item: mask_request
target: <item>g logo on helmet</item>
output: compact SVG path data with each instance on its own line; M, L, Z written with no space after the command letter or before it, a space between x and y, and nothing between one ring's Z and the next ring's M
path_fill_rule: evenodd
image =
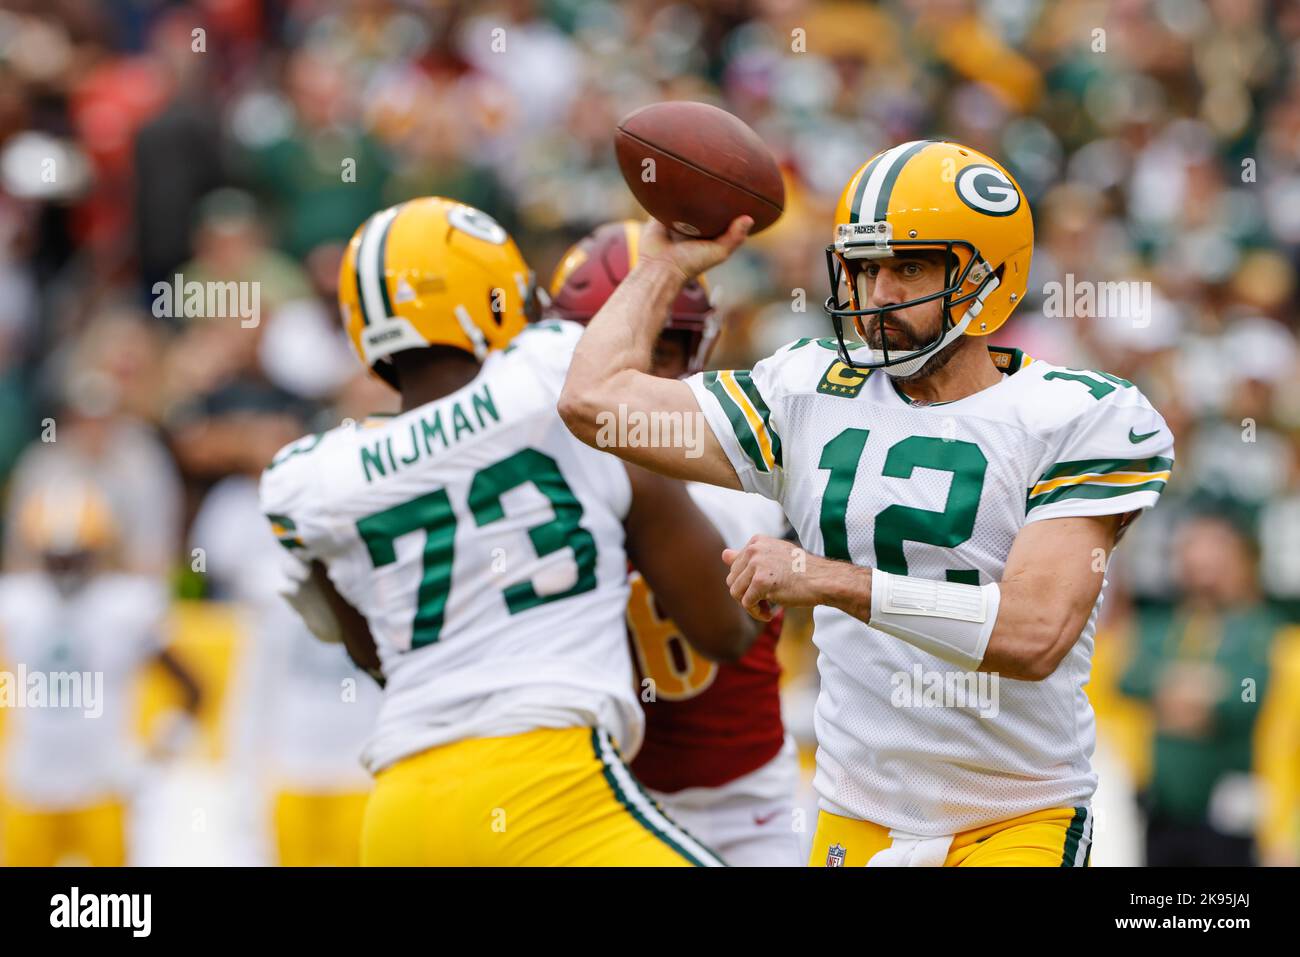
M448 210L447 217L449 224L467 234L481 240L497 245L503 245L508 237L506 231L488 214L469 206L455 206Z
M955 178L955 186L958 196L968 207L985 214L995 216L1008 216L1020 207L1021 199L1018 189L1004 172L987 164L973 164L962 169Z

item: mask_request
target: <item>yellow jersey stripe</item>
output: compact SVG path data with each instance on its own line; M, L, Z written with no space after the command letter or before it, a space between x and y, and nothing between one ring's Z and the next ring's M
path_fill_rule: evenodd
M760 452L769 471L773 470L776 465L770 438L759 414L743 391L735 380L733 370L719 372L718 378L727 393L742 411L758 442Z
M1031 498L1059 487L1086 484L1139 485L1151 481L1168 481L1171 474L1170 469L1158 472L1133 472L1091 473L1082 475L1061 477L1039 483L1033 487L1030 493Z

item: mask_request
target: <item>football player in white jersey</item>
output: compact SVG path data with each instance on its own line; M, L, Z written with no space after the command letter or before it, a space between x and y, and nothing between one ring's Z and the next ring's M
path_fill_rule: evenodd
M664 616L641 575L633 571L628 626L646 719L645 741L631 769L676 820L735 866L792 866L802 859L794 827L793 799L799 776L796 745L783 726L779 685L781 673L776 651L784 616L775 614L743 657L734 662L714 663L692 651L671 619ZM551 314L586 324L636 263L640 223L625 221L605 224L568 250L549 285ZM670 308L668 320L655 347L652 374L677 379L704 369L721 324L704 281L687 283ZM730 547L741 548L755 532L780 537L789 532L780 505L765 497L701 483L690 483L687 490Z
M52 866L62 863L121 867L127 862L127 808L136 749L131 737L132 684L144 666L155 660L180 683L187 718L171 724L173 732L191 722L201 700L198 685L188 670L164 648L162 632L170 601L163 580L109 570L118 538L105 497L91 482L65 477L28 496L16 507L17 529L24 552L39 558L42 568L0 576L0 656L7 670L0 674L0 706L6 710L3 786L3 842L0 859L6 866Z
M372 780L360 764L360 753L372 729L382 693L337 647L317 641L279 594L283 587L283 550L261 518L256 477L240 474L222 479L205 497L192 526L191 543L206 550L206 575L218 597L236 602L251 642L247 653L240 656L239 687L244 688L237 711L235 734L257 767L268 792L268 810L273 823L275 859L282 866L356 866L359 862L361 823Z
M581 326L561 321L526 323L537 301L530 272L508 234L486 214L453 201L425 197L376 213L356 231L340 271L340 302L347 331L362 361L402 393L402 413L343 426L289 445L262 477L262 503L291 559L292 601L318 636L344 640L355 658L385 680L384 702L363 759L376 778L362 833L362 864L566 864L713 865L719 858L666 816L630 774L616 748L636 753L643 729L626 646L627 561L631 557L699 650L723 659L740 656L759 630L728 597L720 540L681 486L578 443L563 426L554 407Z
M781 502L805 549L762 535L728 553L733 594L754 614L766 618L773 605L814 606L821 686L817 707L819 821L810 863L833 866L861 864L1080 866L1089 860L1094 719L1085 691L1107 557L1129 520L1156 503L1172 468L1172 437L1163 419L1131 383L1101 372L1061 368L983 343L982 337L1000 327L1025 294L1033 239L1031 212L1017 183L995 160L958 144L918 140L886 150L860 167L844 189L827 253L834 338L794 341L750 370L706 373L680 383L646 374L665 308L688 278L720 262L742 243L751 221L739 216L718 240L673 241L657 223L644 227L640 262L592 322L571 364L559 410L576 434L591 442L595 420L612 407L702 416L711 426L704 454L689 460L672 448L618 448L616 454L667 474L765 494Z

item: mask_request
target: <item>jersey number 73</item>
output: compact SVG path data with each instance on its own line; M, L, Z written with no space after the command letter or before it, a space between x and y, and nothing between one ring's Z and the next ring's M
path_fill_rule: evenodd
M502 591L510 615L593 590L596 586L596 541L589 531L581 526L582 506L563 477L555 460L539 450L528 447L474 473L467 499L468 511L478 529L505 519L501 498L509 491L529 482L549 500L555 517L528 530L528 536L539 558L570 547L578 569L576 584L562 592L539 596L531 581L514 582ZM446 488L439 488L359 520L356 526L376 569L396 561L395 539L421 529L426 532L421 574L411 633L411 649L438 642L443 625L452 579L455 535L460 518L453 509Z

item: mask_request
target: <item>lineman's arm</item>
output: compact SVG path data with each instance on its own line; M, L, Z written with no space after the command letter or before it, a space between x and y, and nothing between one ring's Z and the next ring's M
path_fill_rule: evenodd
M366 620L336 589L321 561L313 559L307 567L307 575L302 578L294 576L289 587L281 593L317 639L328 643L343 644L350 659L360 668L365 671L382 687L385 683L376 645Z
M725 546L716 528L698 508L682 483L629 464L627 468L633 491L633 501L625 522L629 558L687 641L704 656L717 661L735 660L743 655L763 628L732 599L727 587L727 567L718 557Z

